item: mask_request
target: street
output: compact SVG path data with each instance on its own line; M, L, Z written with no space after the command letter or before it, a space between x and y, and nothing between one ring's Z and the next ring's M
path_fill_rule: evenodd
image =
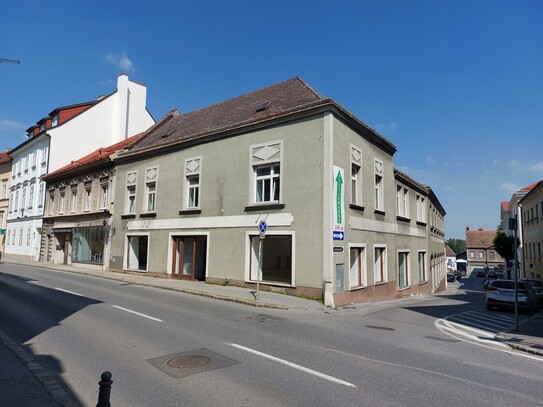
M358 304L335 310L319 311L262 309L174 292L64 272L6 264L0 264L0 329L17 342L26 346L43 368L50 372L77 403L84 406L96 405L99 375L107 369L113 374L112 406L369 406L485 406L540 405L543 398L543 360L500 350L460 335L450 335L436 328L436 321L465 312L485 312L482 279L464 277L456 293L432 297L416 296L394 301ZM488 314L512 315L495 311Z

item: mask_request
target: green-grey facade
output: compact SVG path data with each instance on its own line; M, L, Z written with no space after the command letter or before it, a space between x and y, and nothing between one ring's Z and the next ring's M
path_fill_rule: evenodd
M263 288L323 299L328 306L422 293L431 293L443 288L446 271L443 236L444 211L433 191L394 169L393 158L396 147L332 100L322 96L299 78L295 78L185 115L173 110L152 127L130 148L119 152L116 158L115 208L111 226L117 231L111 242L111 269L253 287L258 281ZM267 227L264 233L259 229L263 220Z

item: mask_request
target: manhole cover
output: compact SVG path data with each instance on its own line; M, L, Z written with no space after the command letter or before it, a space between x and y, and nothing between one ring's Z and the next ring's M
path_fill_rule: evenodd
M212 359L208 357L204 356L196 355L182 355L180 356L176 356L167 360L166 365L172 368L181 369L194 369L206 367L212 363Z

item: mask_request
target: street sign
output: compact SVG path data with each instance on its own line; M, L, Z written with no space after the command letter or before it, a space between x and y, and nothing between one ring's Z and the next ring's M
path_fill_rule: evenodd
M267 228L267 222L265 220L261 220L263 221L260 221L259 226L260 236L263 238L265 235Z
M344 233L342 232L338 232L334 231L333 234L333 240L338 240L343 241L344 239Z
M341 246L334 246L333 248L333 252L336 253L342 253L344 252L344 248Z

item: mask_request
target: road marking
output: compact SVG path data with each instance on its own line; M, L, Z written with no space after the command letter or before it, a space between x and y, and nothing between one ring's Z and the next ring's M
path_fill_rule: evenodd
M84 297L84 295L74 292L60 288L56 287L54 287L54 289L59 291L67 293L78 296Z
M135 311L122 307L116 305L112 305L112 307L128 312L134 314L138 315L142 317L146 318L159 322L163 322L163 320L157 318L141 313Z
M268 359L304 372L335 383L344 385L350 387L356 388L357 386L353 384L331 376L325 374L293 363L270 355L266 354L244 346L232 343L228 343L226 344L236 348Z

